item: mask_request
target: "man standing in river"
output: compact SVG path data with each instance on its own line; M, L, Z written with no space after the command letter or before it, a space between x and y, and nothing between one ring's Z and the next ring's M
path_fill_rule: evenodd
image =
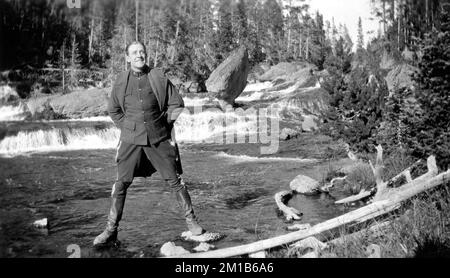
M171 136L173 125L184 106L184 102L174 86L165 76L163 72L157 69L151 69L145 64L146 58L146 47L140 42L136 41L129 44L126 48L126 60L130 63L131 69L119 75L113 87L108 104L108 113L116 125L121 131L120 140L116 155L117 169L117 178L113 186L111 196L112 201L106 228L94 241L94 247L117 241L118 227L124 207L127 190L135 177L149 176L157 170L175 194L177 200L183 211L189 231L194 235L199 235L203 233L203 229L197 222L192 206L190 196L186 187L181 181L182 172L178 149Z

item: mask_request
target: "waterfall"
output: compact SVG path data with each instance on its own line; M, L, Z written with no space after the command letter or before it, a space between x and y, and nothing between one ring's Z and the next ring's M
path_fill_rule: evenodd
M0 143L0 155L7 156L14 156L22 153L33 152L58 151L88 149L103 149L114 148L117 146L119 137L119 130L113 127L105 129L100 129L85 127L83 128L57 128L45 130L30 130L20 131L15 134L7 135Z
M224 137L236 136L236 138L243 137L257 133L258 122L257 111L245 111L241 110L227 111L223 112L221 109L215 108L210 108L200 112L200 109L194 109L194 113L185 112L181 113L175 124L176 139L178 142L195 143L221 143L225 142Z

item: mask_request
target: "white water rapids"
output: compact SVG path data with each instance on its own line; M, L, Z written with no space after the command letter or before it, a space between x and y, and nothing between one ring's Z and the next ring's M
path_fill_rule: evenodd
M230 143L255 143L263 138L261 134L279 133L275 125L287 115L294 115L301 114L303 109L299 105L314 110L314 108L296 101L281 99L270 106L277 109L267 109L268 104L263 107L254 108L251 106L244 109L240 108L224 111L214 106L217 102L206 96L184 97L186 109L180 114L175 125L176 141L182 143L213 143L217 144ZM22 103L18 106L0 106L0 156L13 156L25 153L67 150L94 149L112 149L117 148L120 132L112 123L109 117L99 117L80 119L33 122L24 121L23 111L25 110ZM257 102L278 95L286 95L298 89L295 83L292 87L279 92L267 90L273 86L271 82L249 84L240 97L236 99L237 103ZM16 131L11 131L10 121L14 121ZM65 127L70 123L81 123L76 127ZM29 125L38 125L42 123L43 127L26 128ZM106 124L100 128L93 123L102 122ZM314 89L317 87L310 87L303 90Z

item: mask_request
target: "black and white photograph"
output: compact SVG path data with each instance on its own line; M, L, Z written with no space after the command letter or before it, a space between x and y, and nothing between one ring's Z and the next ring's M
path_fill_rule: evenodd
M0 0L0 259L86 258L159 259L170 264L169 273L193 273L202 276L214 273L280 273L286 262L330 261L334 259L403 258L450 258L450 0Z

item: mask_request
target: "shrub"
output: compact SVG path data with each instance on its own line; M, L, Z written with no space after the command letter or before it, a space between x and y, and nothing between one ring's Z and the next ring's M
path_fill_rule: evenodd
M322 130L327 134L335 138L341 138L346 142L354 149L358 151L368 152L376 142L376 135L382 120L384 107L384 99L387 94L387 87L385 81L379 76L375 74L371 74L367 69L359 67L351 72L349 76L335 83L333 88L329 89L330 96L329 109L323 114L324 125Z

